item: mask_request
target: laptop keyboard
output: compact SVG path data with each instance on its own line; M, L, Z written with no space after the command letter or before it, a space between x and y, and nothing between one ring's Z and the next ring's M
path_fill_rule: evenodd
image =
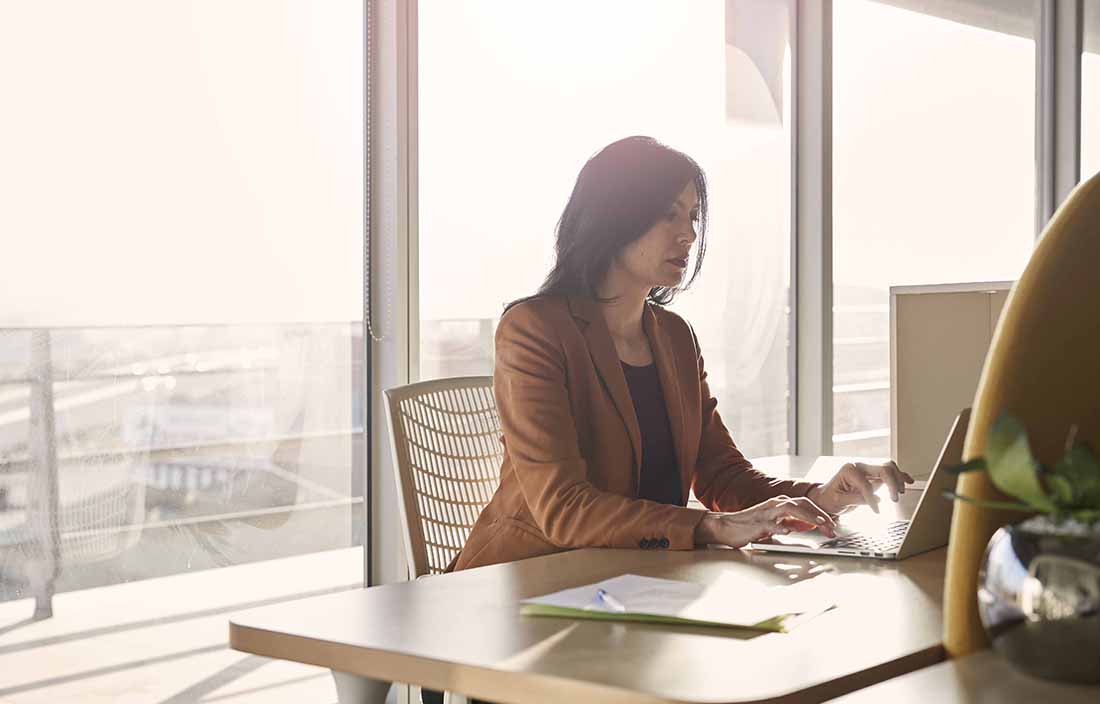
M881 553L896 552L901 546L909 525L909 521L902 521L891 522L881 533L870 534L856 533L824 543L821 547L848 549Z

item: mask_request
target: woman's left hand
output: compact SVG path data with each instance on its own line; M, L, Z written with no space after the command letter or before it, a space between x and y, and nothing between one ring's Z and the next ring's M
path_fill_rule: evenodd
M811 490L807 496L824 510L835 515L849 506L857 504L868 504L877 514L879 498L874 493L883 483L887 486L892 500L897 502L905 490L905 485L913 483L914 479L908 474L900 470L896 462L891 461L881 464L872 464L857 462L847 463L827 482Z

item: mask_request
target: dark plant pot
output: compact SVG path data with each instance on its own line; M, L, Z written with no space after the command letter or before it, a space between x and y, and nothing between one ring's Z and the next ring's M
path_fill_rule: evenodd
M1016 525L1003 527L994 534L987 547L979 575L978 597L980 617L994 649L1022 670L1040 677L1077 683L1100 683L1100 524L1090 525L1075 521L1056 521L1041 515Z

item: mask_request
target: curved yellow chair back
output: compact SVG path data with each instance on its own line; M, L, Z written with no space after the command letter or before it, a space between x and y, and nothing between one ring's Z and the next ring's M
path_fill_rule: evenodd
M1076 424L1079 438L1100 450L1100 173L1077 186L1050 221L1027 266L1010 295L993 338L976 395L963 458L983 456L988 430L1001 411L1008 411L1024 422L1034 454L1043 464L1053 464L1062 454L1069 429ZM978 569L988 540L999 526L1021 519L1018 513L990 510L970 504L956 503L948 549L945 594L944 642L949 656L960 656L989 646L978 616L976 594ZM980 498L1003 498L984 474L968 473L959 478L959 493Z

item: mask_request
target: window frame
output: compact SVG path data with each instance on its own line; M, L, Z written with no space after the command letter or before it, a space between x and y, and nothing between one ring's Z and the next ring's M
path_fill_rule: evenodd
M798 0L792 27L793 92L792 129L790 320L788 443L793 454L822 455L833 451L832 82L832 0ZM419 307L417 179L417 0L363 0L373 5L376 69L371 79L374 94L371 217L377 248L371 271L383 292L375 302L381 328L391 333L378 345L372 361L374 402L379 403L381 389L419 379ZM1056 207L1080 181L1082 0L1035 0L1036 14L1036 240ZM372 443L372 530L373 584L403 579L399 520L394 510L396 495L385 427L376 413L371 428L380 442Z

